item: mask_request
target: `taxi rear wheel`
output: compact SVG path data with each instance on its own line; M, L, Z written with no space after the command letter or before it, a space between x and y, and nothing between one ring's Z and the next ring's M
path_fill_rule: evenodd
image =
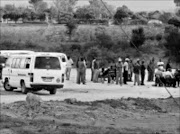
M52 89L48 92L50 92L50 94L56 94L57 90L58 89Z
M24 81L22 81L21 84L21 91L23 94L27 94L28 93L28 89L27 89Z

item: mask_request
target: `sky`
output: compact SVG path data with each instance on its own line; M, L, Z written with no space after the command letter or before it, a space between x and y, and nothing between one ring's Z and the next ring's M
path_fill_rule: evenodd
M176 7L174 3L174 0L102 0L113 6L116 8L120 6L125 5L130 9L133 11L153 11L157 10L162 11L173 11L177 8ZM0 0L0 5L3 6L6 4L14 4L16 6L27 6L29 5L28 0ZM79 0L77 4L77 6L81 6L89 4L88 0ZM52 0L43 0L48 3L49 3L49 5L53 4Z

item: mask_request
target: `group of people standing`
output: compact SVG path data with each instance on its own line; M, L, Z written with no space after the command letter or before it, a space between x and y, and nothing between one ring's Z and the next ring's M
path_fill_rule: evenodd
M116 62L112 63L106 68L100 68L100 63L99 59L95 58L93 58L93 59L91 62L91 81L95 83L99 82L99 78L100 78L102 82L106 81L106 78L108 78L108 83L114 82L118 85L128 84L126 83L129 81L134 81L134 85L145 85L144 83L146 72L146 68L148 72L148 81L154 81L155 71L156 66L160 68L165 65L164 64L160 59L157 65L155 63L155 61L153 57L146 66L145 63L143 60L137 59L132 61L131 59L127 58L126 58L123 60L122 58L118 58ZM86 75L87 63L85 58L81 57L80 59L79 57L76 63L77 76L76 81L77 84L86 84ZM73 60L68 56L66 72L66 79L68 80L70 79L70 75L71 69L73 65ZM168 62L166 67L166 71L169 68L171 68L170 63L171 62ZM134 73L134 77L133 79L133 75Z
M113 81L115 81L117 85L118 84L122 85L123 84L127 84L128 81L132 81L132 78L134 72L134 85L144 85L144 81L145 75L146 66L144 65L144 61L139 62L141 61L138 59L134 64L129 58L125 58L124 62L122 59L123 58L118 58L116 62L112 64L107 68L102 68L100 72L99 67L99 65L97 59L94 58L92 62L91 71L92 71L91 76L91 81L96 82L98 82L98 77L100 77L104 83L105 78L108 78L108 83L110 83ZM140 80L141 77L141 82Z

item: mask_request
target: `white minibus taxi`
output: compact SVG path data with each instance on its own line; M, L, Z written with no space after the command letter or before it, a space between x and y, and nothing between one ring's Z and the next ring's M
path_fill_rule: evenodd
M62 64L62 69L64 73L65 74L67 62L67 55L64 53L60 53L52 52L50 53L55 54L61 58Z
M34 51L26 50L1 50L0 53L0 80L2 77L2 71L4 67L6 61L10 55L25 54L30 54L34 53Z
M26 94L29 90L37 91L40 90L44 89L49 91L51 95L52 94L56 94L57 88L63 88L64 84L64 74L62 70L62 62L60 57L55 54L49 53L39 53L34 52L33 54L27 54L11 55L7 60L4 68L2 72L2 78L5 90L8 91L12 91L12 90L17 88L21 88L22 93Z

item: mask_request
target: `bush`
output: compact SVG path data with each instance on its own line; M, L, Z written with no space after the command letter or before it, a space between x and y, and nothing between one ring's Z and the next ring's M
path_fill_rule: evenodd
M162 34L157 34L156 37L157 42L158 41L162 40L163 37Z
M97 58L99 58L101 55L101 50L97 47L92 47L87 51L86 56L89 61L92 61L94 57Z
M164 45L165 45L165 46L169 51L170 55L174 56L179 63L180 61L180 42L179 44L180 40L180 32L177 28L173 28L168 30L170 31L166 33L165 34L165 39L166 41Z
M25 43L25 45L24 45L26 49L31 50L38 51L42 51L43 49L44 48L39 45L29 40L28 39Z
M66 24L67 31L65 32L69 35L70 41L73 33L77 28L77 24L75 20L71 19L72 20L69 20Z
M23 49L20 43L16 43L9 41L2 41L4 42L0 42L0 50L10 50L8 49L13 50Z
M178 17L174 17L170 19L169 18L168 24L175 25L173 26L180 27L180 18Z
M142 27L138 27L140 28L134 29L132 31L132 35L130 43L132 47L137 47L137 48L143 45L144 41L145 41L145 37L144 30Z
M118 49L121 49L123 51L127 49L129 49L130 46L128 41L126 40L122 40L118 41L113 47L112 49L115 53Z
M111 49L114 44L114 43L111 38L111 36L107 35L109 34L103 33L101 34L96 35L97 42L99 46L99 47L104 48Z
M130 23L130 25L146 25L148 21L145 19L134 19L136 20L131 20Z
M77 44L72 44L70 48L72 51L77 50L79 50L80 52L81 48L81 45Z

